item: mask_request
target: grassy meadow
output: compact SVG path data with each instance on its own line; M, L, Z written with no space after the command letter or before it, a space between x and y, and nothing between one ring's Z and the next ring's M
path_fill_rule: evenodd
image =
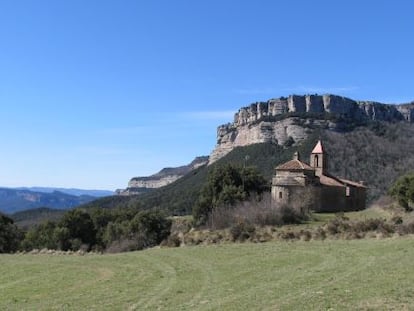
M414 236L382 239L308 241L230 244L173 248L156 248L137 252L107 255L49 255L45 254L31 255L0 255L0 310L329 310L342 310L357 309L364 310L389 309L402 310L414 307Z

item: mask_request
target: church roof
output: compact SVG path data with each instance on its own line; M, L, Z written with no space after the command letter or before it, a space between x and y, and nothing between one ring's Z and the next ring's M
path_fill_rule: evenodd
M316 145L312 151L312 155L314 153L323 153L323 148L320 140L319 140Z
M359 183L345 179L340 178L341 182L346 183L344 184L348 184L355 187L366 188L367 188L366 186L360 183Z
M366 186L360 183L353 181L336 177L329 174L325 174L320 176L320 183L324 185L331 186L344 187L349 185L350 186L362 188L367 188Z
M320 176L320 183L323 185L329 186L344 187L344 185L341 181L341 180L335 177L330 175L325 175L325 174Z
M313 170L315 169L305 163L300 161L301 160L294 159L280 165L276 167L276 170Z

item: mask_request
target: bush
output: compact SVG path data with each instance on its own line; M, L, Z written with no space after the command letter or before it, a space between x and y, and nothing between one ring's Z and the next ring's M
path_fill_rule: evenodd
M270 193L267 193L258 200L245 201L233 207L222 206L212 210L208 216L207 226L212 230L228 228L240 221L254 225L261 226L280 226L286 224L297 224L301 223L309 218L308 213L303 211L303 209L293 207L288 205L276 206L272 205L270 197Z
M414 173L410 173L399 178L393 185L389 190L389 194L398 201L399 204L407 211L412 211L414 204Z
M141 249L154 246L159 244L170 235L171 225L172 224L171 220L166 218L164 215L157 211L142 211L135 216L131 221L130 226L130 234L137 242L137 249Z
M281 231L278 235L278 237L284 240L297 240L298 238L298 234L296 232L287 230L289 231Z
M0 253L5 253L14 252L18 250L21 241L23 236L21 231L17 227L14 223L12 219L0 213Z
M399 225L403 223L403 218L400 216L393 216L391 220L394 224Z
M161 246L172 247L179 247L181 244L181 240L178 234L179 233L175 233L173 234L172 234L166 239L162 241Z
M349 219L340 215L336 217L328 222L326 226L327 233L333 235L348 231L350 228L350 226Z
M121 239L111 242L111 244L106 248L106 252L109 253L116 253L123 252L132 251L136 250L136 244L137 244L135 240L127 239Z
M47 221L44 223L36 226L32 228L27 232L23 241L22 242L22 249L26 250L37 249L44 249L42 248L51 249L57 249L57 241L55 232L56 228L56 223L49 221Z
M244 241L249 238L253 237L254 233L255 233L255 229L254 225L250 224L247 223L243 221L239 221L230 228L230 233L233 240L234 241Z
M67 236L62 235L60 238L62 250L69 250L67 249L75 250L79 249L80 245L85 244L90 247L96 243L96 237L97 231L92 220L91 216L86 212L80 209L71 210L64 214L58 225L59 227L67 229ZM67 237L69 241L65 240Z

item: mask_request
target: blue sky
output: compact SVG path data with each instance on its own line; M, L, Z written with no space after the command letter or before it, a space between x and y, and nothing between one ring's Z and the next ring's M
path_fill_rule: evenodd
M410 0L379 1L276 1L194 0L137 1L73 0L69 1L3 0L0 4L0 128L3 146L0 150L0 186L51 186L108 189L124 188L131 177L149 175L164 167L187 164L196 156L209 154L216 143L216 126L232 121L232 115L239 108L253 102L291 94L333 93L357 99L366 99L384 102L406 102L414 100L413 81L414 64L412 15L414 4Z

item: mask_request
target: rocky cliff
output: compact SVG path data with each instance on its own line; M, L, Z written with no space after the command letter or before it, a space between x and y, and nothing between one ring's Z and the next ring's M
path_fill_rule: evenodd
M178 167L168 168L164 168L159 172L150 176L146 177L135 177L130 180L126 189L122 190L117 190L117 194L122 195L135 195L140 194L149 190L162 187L167 185L177 180L191 171L195 169L208 163L209 157L207 156L202 156L200 157L196 157L190 164Z
M307 95L303 96L293 95L269 100L265 102L258 102L242 108L235 114L233 123L229 123L218 127L217 132L217 144L210 157L210 164L227 154L236 147L257 143L270 142L281 145L297 143L306 138L312 131L311 129L317 126L334 130L339 130L344 127L344 123L362 124L367 121L414 122L414 102L395 105L385 104L372 101L357 101L344 97L329 94L327 95Z

